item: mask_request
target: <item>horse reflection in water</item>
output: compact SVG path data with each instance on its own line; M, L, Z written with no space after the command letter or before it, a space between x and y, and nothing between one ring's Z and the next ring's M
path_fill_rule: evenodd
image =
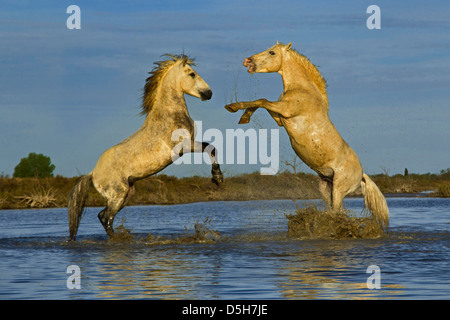
M215 147L207 143L194 141L194 123L188 112L184 96L186 94L205 100L209 100L213 93L208 85L193 69L193 60L184 55L166 55L169 59L156 63L156 67L150 72L151 76L147 78L143 93L142 114L147 116L142 127L127 139L105 151L99 159L94 169L88 174L81 178L70 193L68 203L70 240L75 240L77 232L88 195L90 185L93 184L96 190L106 199L107 206L97 215L110 239L114 234L113 223L115 215L124 207L134 192L134 183L138 180L148 177L162 170L182 155L182 152L209 152L212 164L212 181L217 185L223 182L223 177L216 156ZM186 133L177 137L191 149L182 148L180 153L175 147L180 145L180 141L172 141L174 131Z
M389 220L389 211L384 197L374 182L364 173L358 157L354 151L342 138L331 121L328 114L328 102L325 81L318 70L307 58L291 48L291 43L286 45L278 43L267 50L245 59L243 63L250 73L263 73L278 72L282 77L284 89L278 101L274 102L263 99L246 102L238 102L224 106L228 111L235 112L241 109L246 109L238 123L248 123L253 113L259 108L265 108L279 126L283 126L289 136L292 147L301 160L318 173L320 180L320 190L324 199L328 206L334 212L340 212L343 208L343 198L361 186L366 207L378 223L381 229L387 231Z

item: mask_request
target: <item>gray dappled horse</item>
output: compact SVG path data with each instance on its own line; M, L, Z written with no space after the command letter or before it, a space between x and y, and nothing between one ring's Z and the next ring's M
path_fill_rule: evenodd
M212 91L208 85L193 69L193 61L184 55L166 55L168 59L157 63L147 79L144 90L142 108L142 114L146 116L145 122L139 130L123 141L107 150L102 154L93 170L88 174L82 177L70 193L68 203L70 241L75 239L88 194L91 183L100 194L106 199L107 206L97 215L110 239L114 235L113 222L115 216L126 204L134 192L134 183L138 180L148 177L162 170L173 162L185 152L209 152L212 164L212 181L217 184L223 182L223 177L216 156L216 149L207 143L194 141L194 135L195 125L188 112L184 96L186 94L205 100L211 99ZM172 140L174 131L186 133L180 137L191 147L190 151L185 148L174 150L181 142Z

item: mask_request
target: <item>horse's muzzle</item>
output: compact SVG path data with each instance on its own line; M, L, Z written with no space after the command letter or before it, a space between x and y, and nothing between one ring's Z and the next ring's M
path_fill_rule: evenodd
M202 101L208 100L211 99L212 95L212 91L209 89L207 90L201 91L200 93L200 97Z
M256 68L255 64L252 58L253 57L248 57L244 59L243 65L246 67L248 67L248 71L249 73L253 73L255 72L255 68Z

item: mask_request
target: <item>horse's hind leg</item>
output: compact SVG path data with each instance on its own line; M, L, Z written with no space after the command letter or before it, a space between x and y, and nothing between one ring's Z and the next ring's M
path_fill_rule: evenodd
M332 182L322 178L320 178L319 183L319 190L322 196L322 197L326 204L328 208L332 209Z
M332 190L332 207L333 211L338 212L343 210L343 201L345 196L350 193L354 191L360 184L361 179L361 175L357 172L355 173L351 171L342 172L334 175L333 179Z
M113 202L108 204L107 207L98 214L98 217L104 228L108 236L111 238L114 234L113 224L115 216L122 208L123 206L120 201L116 202L115 201Z
M104 228L108 236L111 238L114 234L113 224L115 216L125 205L134 191L134 187L132 185L131 188L123 188L122 192L118 192L121 188L115 188L116 192L107 200L107 207L101 211L98 215L98 217Z
M333 212L338 213L342 211L343 209L343 200L346 194L341 190L334 186L333 185L332 200L332 208Z
M111 218L109 207L105 207L98 215L98 219L99 219L107 234L111 237L111 236L114 232L113 227L113 223L114 217Z

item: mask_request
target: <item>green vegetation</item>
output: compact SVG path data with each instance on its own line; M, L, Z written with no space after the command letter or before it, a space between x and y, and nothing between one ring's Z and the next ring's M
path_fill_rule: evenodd
M30 153L27 158L22 158L17 166L15 167L13 176L18 178L33 177L44 178L48 177L52 177L55 166L51 162L50 158L42 154Z
M450 197L450 183L447 183L440 186L439 186L437 194L440 197Z
M218 187L212 183L209 177L195 177L179 178L163 175L158 175L136 182L136 192L127 205L166 204L172 204L209 201L234 201L265 199L316 199L321 197L318 191L318 178L316 174L283 172L273 176L263 176L258 173L247 174L229 177L225 176L225 183ZM41 178L36 177L28 178L9 177L4 175L0 175L0 209L19 208L65 207L67 203L67 196L80 177L67 178L60 176ZM400 174L392 176L381 174L371 176L382 192L387 194L416 193L426 191L434 191L429 196L450 197L450 168L438 174L417 174L409 173L405 176ZM87 206L104 206L105 202L99 194L91 187ZM350 196L360 196L362 191L358 190Z

